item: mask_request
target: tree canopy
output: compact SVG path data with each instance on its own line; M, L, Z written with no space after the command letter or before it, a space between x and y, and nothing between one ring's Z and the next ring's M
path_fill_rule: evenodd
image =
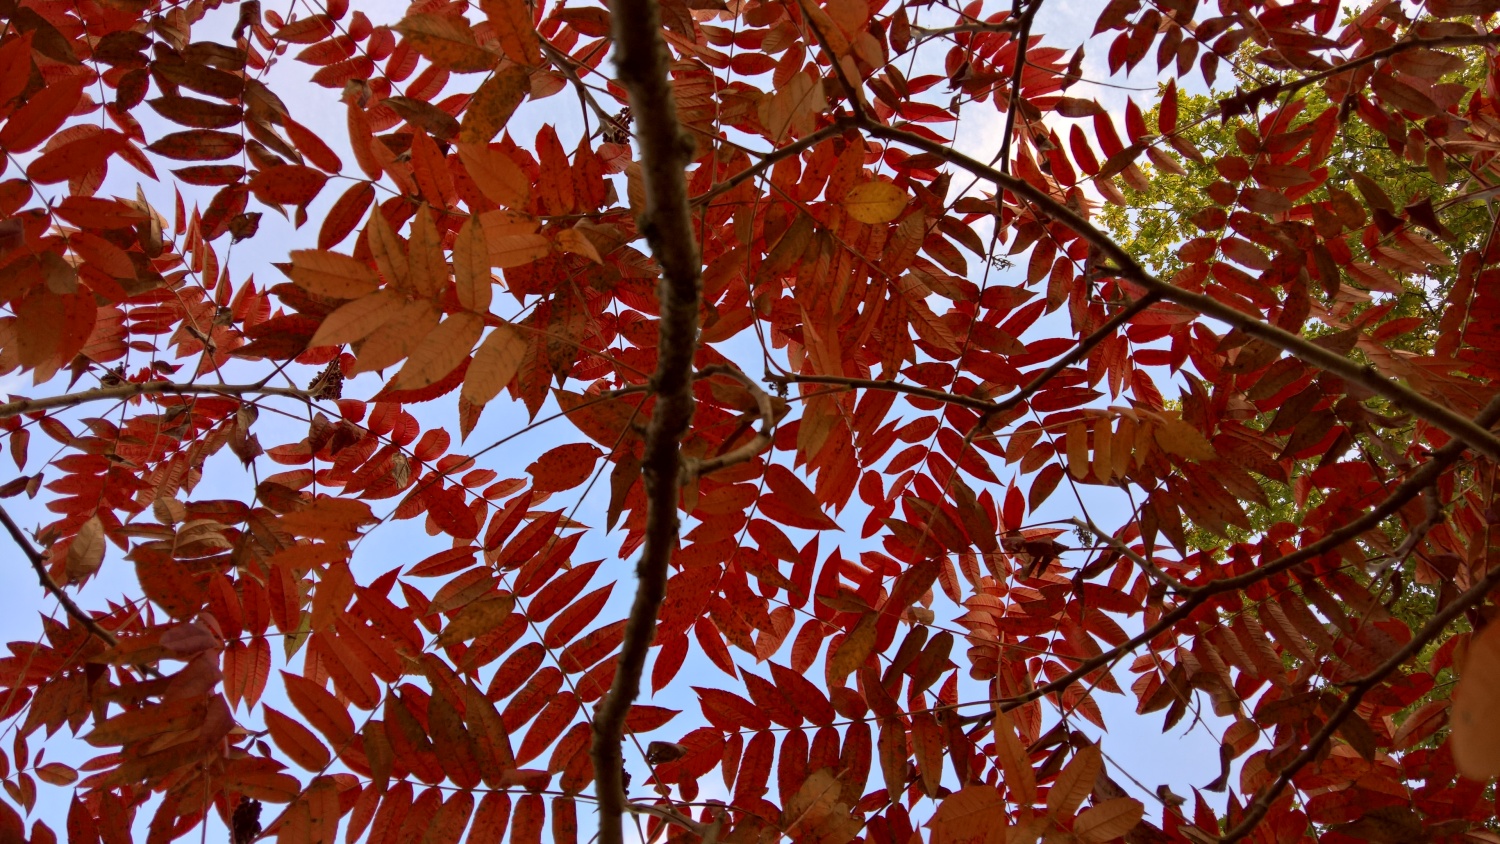
M276 8L251 0L2 0L0 22L0 431L16 471L0 485L9 615L29 633L0 656L0 842L164 842L212 833L231 842L831 844L1494 843L1500 758L1500 433L1500 82L1499 0L1377 1L1358 9L1329 0L1114 0L1083 11L1055 0L417 0L403 10L311 0Z

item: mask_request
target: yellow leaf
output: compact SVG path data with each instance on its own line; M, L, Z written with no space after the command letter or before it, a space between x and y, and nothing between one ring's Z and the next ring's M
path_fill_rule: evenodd
M847 804L838 801L843 787L827 768L822 768L807 777L795 795L788 801L783 813L782 828L796 840L810 844L845 844L857 836L862 827L861 821L851 815Z
M361 342L356 352L356 362L350 374L384 369L406 358L437 324L440 316L436 307L426 299L403 302L394 312L390 318Z
M996 707L993 724L997 761L1002 771L1004 783L1010 790L1013 800L1024 806L1034 805L1037 799L1035 775L1030 759L1014 724L1005 712Z
M488 144L508 122L512 115L530 91L531 86L529 74L522 68L512 64L501 69L483 82L475 92L465 110L458 139L460 143L477 145Z
M366 264L349 256L323 250L301 249L289 253L292 260L291 277L298 286L317 295L340 299L355 299L375 291L379 285L378 277Z
M594 245L579 229L574 228L560 231L556 233L556 241L558 246L562 251L582 256L596 264L602 263L602 259Z
M313 347L357 342L368 336L386 322L395 312L394 307L400 299L388 290L380 290L346 303L329 315L323 322L311 341Z
M1077 809L1092 790L1102 766L1102 754L1097 745L1088 745L1079 750L1059 774L1047 796L1047 812L1055 817L1070 815Z
M551 253L552 249L551 241L542 234L493 235L486 230L486 235L491 266L506 268L529 264Z
M525 208L529 202L530 182L526 175L508 155L483 143L463 143L461 134L461 142L457 144L457 151L465 169L484 195L498 204L510 208Z
M1092 807L1077 817L1073 826L1073 832L1080 840L1089 844L1097 844L1124 836L1140 822L1145 809L1139 801L1128 797L1120 797L1105 801Z
M445 646L456 643L469 641L495 628L511 614L515 603L514 598L509 595L488 597L468 604L448 623L436 640L437 646Z
M881 224L888 223L898 218L908 203L909 197L906 192L890 183L878 181L871 181L856 186L849 191L843 201L844 207L849 216L862 223L869 224Z
M106 549L106 541L102 523L97 515L87 520L79 529L68 548L65 564L65 569L69 583L76 583L87 578L98 570L103 561Z
M460 228L453 247L453 263L457 297L461 306L470 311L482 314L488 312L492 298L492 278L482 219L471 215Z
M1195 461L1204 461L1213 460L1217 456L1210 442L1193 426L1171 412L1156 414L1154 436L1158 445L1167 452Z
M407 362L395 377L393 387L402 390L419 389L437 382L452 372L469 354L482 333L484 317L471 313L454 313L428 334L411 353Z
M872 612L864 615L852 631L848 632L836 650L828 659L827 668L830 682L839 681L863 666L876 644L878 615Z
M402 247L398 237L385 218L378 203L372 211L369 222L366 227L365 232L372 255L381 274L391 286L403 292L411 292L408 277L408 264L405 251Z
M1485 781L1500 774L1500 721L1495 716L1500 709L1500 623L1492 623L1470 640L1454 696L1451 718L1450 746L1458 769L1465 776L1476 780Z
M431 299L439 298L449 275L449 269L443 255L441 238L437 231L429 207L424 203L419 209L413 221L408 246L408 269L411 285L417 295Z
M476 351L466 375L461 395L463 399L476 406L484 405L512 380L519 368L527 350L527 344L519 331L509 324L502 324L494 329Z

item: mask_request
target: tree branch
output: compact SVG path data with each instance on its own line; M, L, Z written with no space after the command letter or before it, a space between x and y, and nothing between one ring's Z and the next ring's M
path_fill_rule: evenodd
M1083 661L1076 669L1027 693L995 702L1005 712L1064 689L1101 667L1135 650L1189 616L1200 606L1215 595L1240 589L1328 552L1374 528L1435 482L1442 472L1463 455L1464 443L1454 440L1433 453L1427 462L1394 489L1387 498L1364 515L1338 528L1316 541L1244 574L1209 582L1191 589L1183 602L1132 638L1116 647ZM1474 420L1479 424L1487 426L1500 419L1500 396L1488 404ZM965 723L985 722L992 716L986 713L964 718Z
M57 600L67 614L76 620L86 628L90 634L112 647L118 643L113 633L105 629L90 615L75 603L71 597L57 583L47 571L45 558L34 546L4 508L0 505L0 520L15 542L30 562L43 588Z
M1220 844L1233 844L1249 835L1266 815L1271 806L1300 770L1315 759L1337 730L1355 711L1366 694L1438 636L1461 612L1482 601L1491 590L1500 584L1500 567L1496 567L1432 618L1409 642L1369 674L1353 684L1343 703L1311 739L1301 753L1284 768L1274 782L1257 796L1242 819L1219 839Z
M1363 367L1342 356L1204 294L1190 292L1163 281L1146 271L1126 250L1062 202L1024 180L999 171L942 144L913 133L866 120L860 125L872 135L918 148L986 180L1035 205L1079 234L1115 266L1118 275L1167 300L1188 307L1243 331L1329 373L1369 389L1494 460L1500 460L1500 439L1471 419L1386 378L1372 368Z
M846 118L842 118L796 141L777 148L768 153L754 165L731 176L715 184L703 193L691 198L690 203L695 208L711 201L714 197L733 189L746 181L757 177L771 169L775 164L784 159L800 153L823 141L858 125L855 121Z
M1021 103L1020 84L1026 61L1030 32L1033 21L1044 0L1015 0L1011 17L1018 20L1018 31L1016 35L1016 50L1010 83L1011 87L1008 109L998 158L1002 172L1011 173L1010 153L1017 115Z
M698 459L688 458L685 467L691 476L698 477L751 460L772 444L772 433L777 422L770 396L746 374L736 367L725 365L712 365L699 370L698 378L716 374L722 374L739 381L755 400L761 423L761 428L750 441L726 453L710 458Z
M641 152L646 207L639 224L661 269L658 291L660 310L658 361L651 383L658 398L646 434L642 469L647 501L644 544L637 567L638 587L624 633L618 666L610 689L594 715L592 749L599 806L599 839L602 844L622 844L626 800L622 752L625 717L637 695L647 653L654 638L657 615L665 594L668 564L678 540L679 475L683 466L679 447L694 414L692 384L701 293L699 252L696 244L685 170L695 151L695 142L678 124L657 0L617 0L610 6L617 69L638 120L636 136Z
M1290 91L1296 91L1334 76L1409 50L1419 48L1437 49L1442 47L1481 46L1500 42L1500 33L1493 32L1480 34L1405 39L1319 72L1288 82L1266 84L1220 101L1221 105L1230 102L1254 103L1264 101Z
M814 17L809 13L804 0L795 0L802 12L803 18L818 44L828 56L833 73L849 100L851 112L856 120L865 120L866 112L861 96L861 88L849 79L841 62L841 57L829 47L827 40Z
M1105 323L1080 341L1078 345L1034 377L1016 393L997 402L904 383L888 379L866 379L838 376L783 374L767 374L767 382L783 385L794 383L820 384L858 388L887 390L970 408L981 413L983 422L1014 408L1034 395L1063 370L1081 360L1100 343L1126 322L1162 298L1154 293L1148 293L1110 317Z
M238 396L247 394L285 396L305 400L312 398L313 394L305 390L266 386L262 384L221 385L155 381L142 383L130 383L35 399L19 399L0 405L0 419L27 413L74 406L101 400L121 400L148 395L205 395Z

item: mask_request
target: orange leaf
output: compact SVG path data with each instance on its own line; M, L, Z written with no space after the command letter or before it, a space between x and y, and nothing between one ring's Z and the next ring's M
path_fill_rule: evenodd
M53 136L76 107L89 80L84 74L66 77L43 87L23 105L15 111L0 129L0 147L13 154L28 151Z
M347 709L321 685L298 675L283 671L281 675L287 697L306 720L320 731L334 746L341 746L351 741L354 735L354 722Z
M342 162L335 152L314 132L285 115L282 119L282 125L293 144L311 164L331 174L338 174L342 168Z
M598 448L588 443L575 443L559 446L548 451L525 469L533 478L533 487L537 493L559 492L575 488L585 482L592 473L599 457L604 453Z
M474 93L467 106L461 123L458 140L461 145L486 145L507 125L516 110L531 91L530 76L524 69L516 65L507 65L484 81ZM514 2L514 0L501 0L501 2Z
M481 216L470 216L464 223L458 233L453 246L453 264L457 298L461 306L467 310L480 314L488 313L491 304L493 280L490 268L488 250Z
M1014 801L1024 806L1034 805L1037 798L1035 775L1030 759L1013 723L1006 713L997 708L994 712L993 728L996 760L1003 773L1003 779Z
M374 292L379 287L379 278L368 265L349 256L326 251L301 249L291 251L292 268L290 274L296 284L314 294L337 299L357 299Z
M445 15L419 13L408 15L393 28L402 34L413 49L439 67L459 73L485 71L497 64L497 57L478 45L472 31L463 19Z
M504 152L490 148L486 143L467 143L461 137L456 149L466 171L486 197L507 208L523 209L528 205L530 196L530 181L515 162ZM481 215L482 219L489 215Z
M527 351L527 343L518 330L508 324L501 324L494 329L474 353L472 362L466 374L462 394L463 399L475 405L483 405L489 401L514 378Z
M973 784L951 794L942 800L928 825L932 831L931 844L1003 844L1007 822L1005 804L995 787L981 784Z
M1078 816L1073 825L1073 833L1082 841L1097 844L1119 838L1131 831L1140 821L1144 813L1144 807L1140 801L1126 797L1119 797L1097 804Z
M1449 743L1457 766L1464 776L1481 781L1500 775L1500 723L1494 716L1500 701L1500 624L1492 623L1470 639L1454 696Z
M409 359L393 380L393 388L404 390L420 389L444 378L469 356L480 336L484 325L483 317L473 313L454 313L426 335L411 353Z
M530 8L524 0L483 0L481 7L486 15L505 55L514 62L522 66L533 67L541 63L541 51Z
M320 771L331 762L331 755L328 749L313 732L298 722L273 708L267 706L262 708L266 725L275 744L295 763L306 770Z
M327 180L327 175L320 171L303 165L287 164L258 171L250 182L250 187L257 199L266 204L305 206L317 197Z

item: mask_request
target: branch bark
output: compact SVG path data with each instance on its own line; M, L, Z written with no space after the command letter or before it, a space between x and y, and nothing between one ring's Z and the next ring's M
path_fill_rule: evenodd
M45 559L4 508L0 505L0 520L16 544L30 562L43 588L57 600L67 614L76 620L94 636L111 647L117 645L117 639L111 632L103 628L95 619L76 604L48 573Z
M861 127L872 135L920 149L988 181L1045 211L1081 236L1113 264L1118 276L1152 293L1227 324L1346 381L1365 387L1492 459L1500 461L1500 438L1469 418L1380 375L1373 368L1361 366L1344 357L1206 295L1183 290L1150 274L1120 245L1060 201L1022 179L1004 173L944 145L904 130L865 120Z
M122 400L148 395L207 395L238 396L250 394L282 396L308 400L313 394L305 390L267 386L260 384L223 385L155 381L142 383L130 383L35 399L19 399L0 405L0 419L22 414L60 408L65 408L101 400Z
M666 587L668 564L679 537L678 506L680 474L683 468L679 447L694 414L693 363L697 344L701 262L695 238L685 170L696 144L679 126L657 0L617 0L610 6L617 69L638 120L636 137L641 151L646 207L639 224L661 269L658 291L660 310L658 362L651 384L658 398L646 434L643 471L647 502L645 537L637 568L638 587L627 623L615 677L594 718L592 748L599 808L599 839L602 844L622 844L626 800L621 747L625 717L636 697Z

